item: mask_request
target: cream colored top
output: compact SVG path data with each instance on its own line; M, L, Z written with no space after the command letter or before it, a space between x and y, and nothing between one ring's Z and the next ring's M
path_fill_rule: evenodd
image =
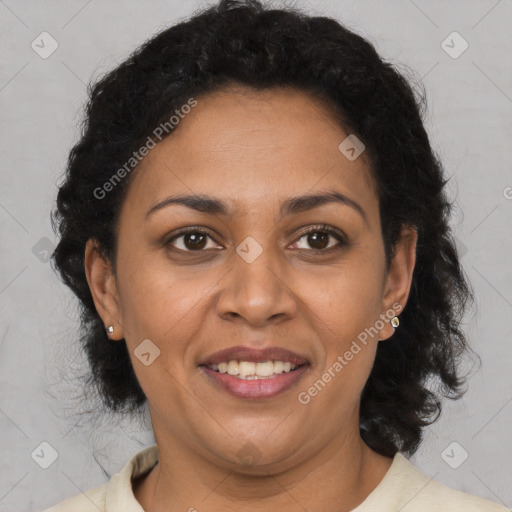
M353 512L511 512L508 508L500 504L450 488L430 478L421 472L399 452L394 456L392 464L379 484ZM42 512L145 512L135 498L132 490L131 479L146 473L157 463L158 457L157 446L153 445L135 454L122 469L105 484L68 499L53 507L47 509Z

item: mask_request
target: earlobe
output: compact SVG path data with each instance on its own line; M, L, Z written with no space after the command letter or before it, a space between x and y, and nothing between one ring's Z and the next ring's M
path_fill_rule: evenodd
M94 239L90 239L86 242L84 263L86 276L96 309L104 324L107 335L111 339L123 339L122 326L122 318L119 298L114 274L110 262L104 258L99 247L99 243Z
M395 316L398 317L405 307L409 296L416 259L417 230L411 226L407 226L402 228L400 239L398 240L395 253L390 265L389 271L386 277L382 305L382 309L387 319L384 326L379 333L379 340L385 340L392 336L396 327L398 327L399 320L393 322L397 325L392 325L391 321ZM394 311L394 315L390 317L390 311Z

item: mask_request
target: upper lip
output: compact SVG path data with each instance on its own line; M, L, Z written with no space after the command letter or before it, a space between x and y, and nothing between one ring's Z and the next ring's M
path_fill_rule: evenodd
M232 360L258 362L262 362L270 360L287 361L295 365L303 365L309 362L305 357L284 348L275 346L261 349L257 349L247 346L234 346L214 353L204 358L199 365L209 365L218 364L222 362L227 362Z

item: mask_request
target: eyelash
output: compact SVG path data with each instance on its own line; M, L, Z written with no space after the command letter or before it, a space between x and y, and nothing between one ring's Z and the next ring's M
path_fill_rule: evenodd
M348 244L346 235L341 231L335 228L323 224L309 227L308 229L301 232L295 241L299 241L305 236L311 233L323 232L328 234L335 238L338 242L337 245L324 249L305 249L306 251L316 253L322 253L324 254L339 250ZM218 243L210 231L204 228L203 228L193 226L182 229L164 243L164 246L170 246L173 241L187 234L199 234L206 235L217 243ZM189 253L200 253L209 250L207 249L203 249L195 251L173 248L174 251Z

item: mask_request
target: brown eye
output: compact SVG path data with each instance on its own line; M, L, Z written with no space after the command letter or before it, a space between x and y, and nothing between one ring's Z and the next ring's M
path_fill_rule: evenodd
M303 249L315 252L328 252L339 249L347 244L347 239L343 232L327 226L314 226L303 232L300 237L294 244L294 249ZM209 233L201 229L191 227L184 229L165 242L164 246L171 246L178 251L185 252L200 252L217 248L215 241ZM299 247L303 239L308 247ZM208 247L208 239L214 242L212 246ZM332 239L337 243L329 244Z
M206 232L196 228L192 228L180 232L168 240L165 244L166 246L170 245L180 251L187 252L199 252L206 249L215 247L214 243L212 247L207 247L208 239L213 240L211 236Z
M325 249L328 245L329 239L331 235L325 232L320 232L316 231L307 235L307 240L311 247L318 250Z
M332 249L338 249L345 245L347 245L346 238L343 233L333 228L321 226L316 226L304 232L294 245L299 249L307 249L307 247L297 247L301 240L305 240L305 244L309 246L313 251L328 252ZM335 239L339 243L329 245L329 239Z
M193 250L204 249L206 240L206 236L202 234L196 233L191 233L183 235L184 244L187 249Z

